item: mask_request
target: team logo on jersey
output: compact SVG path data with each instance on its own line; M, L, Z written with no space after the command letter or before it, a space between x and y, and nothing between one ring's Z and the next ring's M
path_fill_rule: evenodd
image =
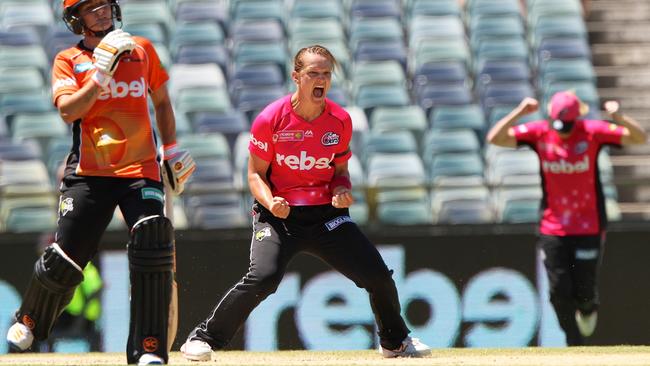
M294 130L284 130L286 131L281 131L274 135L274 142L296 142L303 141L305 136L304 131Z
M313 136L313 131L311 130L307 130L305 133L305 137L308 138L314 137Z
M328 230L328 231L332 231L338 227L339 226L347 222L353 222L352 218L349 216L339 216L331 220L324 224Z
M543 161L542 165L542 169L547 173L560 174L574 174L587 172L589 168L589 156L585 155L583 159L579 160L574 163L571 163L563 159L556 161Z
M608 127L610 131L615 131L618 127L618 125L613 123L609 123L609 126Z
M335 133L331 132L327 132L322 136L321 141L324 146L328 146L337 145L339 142L339 135Z
M293 170L302 170L300 171L311 170L312 168L319 169L331 169L330 165L334 157L335 154L333 152L329 158L325 157L317 158L307 155L306 151L300 151L300 156L292 155L276 154L276 161L279 166L286 166Z
M582 141L577 143L574 149L575 154L582 154L586 152L588 148L588 144L586 141Z
M255 233L255 240L258 241L262 241L265 237L269 237L271 236L271 232L270 227L264 227L263 229L259 230Z
M89 62L85 62L77 64L74 65L73 71L75 74L87 71L94 68L94 66L92 62L88 61Z
M59 211L61 216L65 216L68 212L74 211L73 198L69 197L68 198L62 199L60 202L59 207Z
M99 100L105 100L111 98L124 98L128 97L139 98L144 96L147 89L145 81L143 77L137 80L127 81L115 81L115 79L111 80L108 86L108 89L103 91L98 97Z

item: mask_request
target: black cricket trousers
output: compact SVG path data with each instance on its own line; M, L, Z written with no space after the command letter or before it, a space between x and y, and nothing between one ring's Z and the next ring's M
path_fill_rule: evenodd
M383 347L393 349L398 347L409 332L401 315L397 291L392 276L377 249L351 220L347 209L336 209L332 205L304 206L293 206L287 219L278 219L258 202L253 205L254 217L249 270L247 274L219 301L209 316L192 331L188 338L207 342L214 349L221 349L225 347L256 306L277 289L284 275L289 262L298 252L305 252L321 259L351 280L359 287L368 290L371 307L378 325L380 342Z
M555 236L541 235L537 244L544 254L544 263L549 281L550 300L555 310L560 325L565 333L567 345L572 346L584 345L584 339L579 332L575 318L575 313L578 309L584 314L589 314L598 309L599 299L597 284L598 272L600 268L604 243L604 234L589 236Z

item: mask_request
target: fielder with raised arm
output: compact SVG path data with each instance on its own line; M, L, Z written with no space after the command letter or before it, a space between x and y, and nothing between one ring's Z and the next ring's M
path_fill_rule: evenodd
M55 321L72 297L75 288L83 279L82 270L97 252L100 240L118 205L130 231L128 250L131 284L129 337L126 349L128 364L163 364L168 362L168 322L173 293L174 236L172 224L163 214L164 200L162 176L173 191L178 195L196 166L190 155L176 146L175 120L165 83L168 76L150 41L140 37L135 37L115 27L114 21L121 22L120 8L116 0L63 0L63 20L72 32L83 35L83 39L76 45L60 52L54 60L52 75L52 99L64 121L71 125L73 144L67 159L61 187L58 224L55 239L36 263L32 277L7 337L11 350L20 352L29 350L34 339L41 340L47 338ZM148 96L152 99L163 152L162 160L157 157L157 140L151 125L148 109Z
M647 137L645 132L634 119L619 112L619 104L613 100L604 103L605 111L615 123L599 120L581 119L588 109L573 92L565 91L554 94L547 109L550 119L514 125L522 116L537 111L539 107L538 101L532 98L525 98L519 106L495 124L486 137L488 142L497 145L507 147L530 146L537 154L540 162L543 196L541 204L542 214L539 230L538 246L542 251L550 288L550 299L560 324L565 333L567 344L571 346L581 345L595 330L599 302L597 280L605 239L606 217L604 196L598 168L598 155L604 145L618 146L645 143Z

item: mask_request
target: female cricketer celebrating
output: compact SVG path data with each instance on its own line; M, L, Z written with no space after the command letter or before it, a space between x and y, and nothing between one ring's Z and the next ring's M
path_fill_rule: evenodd
M381 348L384 357L410 356L415 357L430 354L430 349L416 339L408 336L409 331L400 313L400 306L395 285L389 270L375 247L351 220L347 209L353 202L347 162L351 155L349 147L352 133L351 117L342 108L326 98L336 60L326 48L315 45L300 50L295 57L292 77L297 86L296 92L273 102L262 111L253 123L249 148L248 182L254 198L254 232L252 240L249 271L218 303L209 316L192 331L181 350L186 358L193 360L210 360L212 350L225 347L256 306L276 290L282 279L289 261L299 252L307 252L320 258L350 279L359 287L367 290L379 329Z

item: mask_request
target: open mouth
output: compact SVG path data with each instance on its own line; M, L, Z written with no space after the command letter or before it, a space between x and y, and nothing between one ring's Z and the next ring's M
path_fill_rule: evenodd
M322 87L315 87L312 92L314 97L319 98L323 97L324 95L324 88Z

